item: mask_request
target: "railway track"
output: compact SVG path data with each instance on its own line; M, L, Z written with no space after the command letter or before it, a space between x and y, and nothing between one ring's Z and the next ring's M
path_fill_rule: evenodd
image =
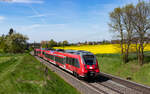
M103 90L106 94L150 94L147 92L143 92L139 90L134 89L126 86L113 81L110 79L103 77L105 76L100 76L100 78L97 78L101 80L97 81L87 82L90 84L88 85L93 85L94 88L95 86L95 88Z
M67 82L69 83L80 91L81 93L86 94L150 94L150 90L149 87L144 87L142 84L142 86L138 84L136 86L135 82L133 85L131 81L130 83L122 79L120 80L119 78L115 78L115 77L104 73L100 73L100 74L97 78L96 80L87 81L83 80L79 80L75 77L69 73L64 70L61 69L50 63L49 62L42 59L36 56L35 56L37 59L49 68L60 76ZM33 55L32 52L31 54ZM135 87L132 87L133 86Z
M128 88L130 88L132 90L140 92L143 94L150 94L150 87L140 84L127 80L114 76L109 74L103 73L101 71L100 75L101 75L108 78L112 81L118 83L128 89L125 90L125 92L128 92L129 89ZM136 92L136 94L140 94L138 93Z

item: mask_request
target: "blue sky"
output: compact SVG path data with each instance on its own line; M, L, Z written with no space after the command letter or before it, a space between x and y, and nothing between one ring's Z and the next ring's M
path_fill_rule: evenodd
M129 3L137 3L138 0L0 0L0 35L5 34L7 34L10 28L14 28L16 32L19 32L29 37L29 42L35 42L33 41L39 42L43 40L48 40L53 39L57 41L60 41L67 40L74 43L76 42L93 41L109 40L114 39L112 34L109 30L108 24L109 20L109 14L115 7L122 6Z

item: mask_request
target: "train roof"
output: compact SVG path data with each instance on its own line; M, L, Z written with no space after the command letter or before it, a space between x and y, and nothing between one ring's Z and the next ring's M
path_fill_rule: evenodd
M55 50L59 52L74 54L77 55L92 55L94 54L88 51L80 50Z
M80 50L75 50L69 49L71 50L58 49L54 50L54 49L43 48L39 50L51 51L56 52L67 53L77 55L92 55L94 54L88 51Z

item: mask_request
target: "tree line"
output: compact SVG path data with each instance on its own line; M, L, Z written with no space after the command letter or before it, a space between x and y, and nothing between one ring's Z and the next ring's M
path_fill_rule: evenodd
M128 4L122 7L118 7L113 10L110 14L110 21L109 25L111 30L114 31L115 35L117 32L117 35L120 39L120 43L122 58L124 63L127 63L129 60L129 49L131 48L131 44L134 43L136 44L136 50L139 64L141 64L141 66L144 62L144 48L148 43L149 39L150 40L149 36L150 38L150 4L149 2L139 1L138 4L134 5L132 4Z
M61 41L63 42L59 41L61 42L56 42L56 41L52 39L49 41L41 41L41 44L42 48L50 48L60 46L62 47L72 45L70 44L69 43L67 40Z
M0 37L0 48L1 52L8 53L24 53L27 48L27 43L28 37L14 31L13 28L11 28L8 33L9 34L5 35L4 34L1 36Z

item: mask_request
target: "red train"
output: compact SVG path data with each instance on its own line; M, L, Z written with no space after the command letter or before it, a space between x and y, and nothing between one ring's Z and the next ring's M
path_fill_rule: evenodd
M59 49L55 50L41 49L35 49L34 52L34 54L40 57L41 57L46 60L67 71L71 73L77 77L79 78L83 78L96 77L99 72L98 62L95 55L87 51L75 50L64 50L66 51Z

